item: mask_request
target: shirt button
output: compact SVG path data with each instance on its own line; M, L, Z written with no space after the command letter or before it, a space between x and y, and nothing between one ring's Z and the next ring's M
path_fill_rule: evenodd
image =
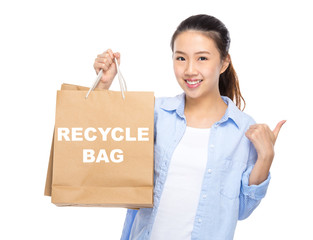
M203 196L203 199L206 199L207 195L205 193Z
M212 145L211 143L210 148L214 148L215 147L213 143Z
M200 219L199 217L198 222L201 223L202 221L201 217Z
M211 173L213 171L210 169L208 169L208 173Z

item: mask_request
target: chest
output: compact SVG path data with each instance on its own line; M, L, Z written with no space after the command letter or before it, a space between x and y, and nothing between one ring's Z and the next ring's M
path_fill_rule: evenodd
M241 176L246 167L249 156L249 140L244 136L244 131L240 131L233 123L227 122L229 123L217 124L213 123L210 129L208 141L204 143L202 141L202 148L205 148L201 154L205 154L205 164L202 164L202 168L205 167L201 172L208 173L204 177L207 182L230 198L236 197L239 191ZM154 150L155 148L155 168L154 172L155 176L155 183L160 184L164 183L175 149L182 147L178 144L182 141L187 128L186 120L182 118L178 118L174 115L168 114L164 119L159 119L155 126L156 131ZM194 154L190 153L191 149L188 151L193 161L197 161L197 157L199 152ZM194 139L191 141L195 141L198 139ZM197 151L196 147L193 151Z

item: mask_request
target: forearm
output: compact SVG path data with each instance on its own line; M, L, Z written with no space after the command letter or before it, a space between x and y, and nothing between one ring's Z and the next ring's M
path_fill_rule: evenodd
M261 183L267 179L269 172L273 160L272 156L271 158L265 159L262 158L258 158L250 174L249 179L249 186L252 185L257 185Z
M96 87L96 88L101 89L109 90L108 89L110 88L111 84L112 83L104 83L100 81Z

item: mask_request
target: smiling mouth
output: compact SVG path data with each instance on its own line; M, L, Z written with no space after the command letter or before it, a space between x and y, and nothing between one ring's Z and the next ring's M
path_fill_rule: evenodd
M203 81L204 80L193 80L185 79L184 81L190 85L194 85L199 83Z

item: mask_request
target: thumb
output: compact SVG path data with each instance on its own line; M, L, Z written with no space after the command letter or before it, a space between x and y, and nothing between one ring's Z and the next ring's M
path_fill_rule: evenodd
M279 132L282 126L287 120L283 120L278 123L273 131L275 137L275 141L277 139Z

